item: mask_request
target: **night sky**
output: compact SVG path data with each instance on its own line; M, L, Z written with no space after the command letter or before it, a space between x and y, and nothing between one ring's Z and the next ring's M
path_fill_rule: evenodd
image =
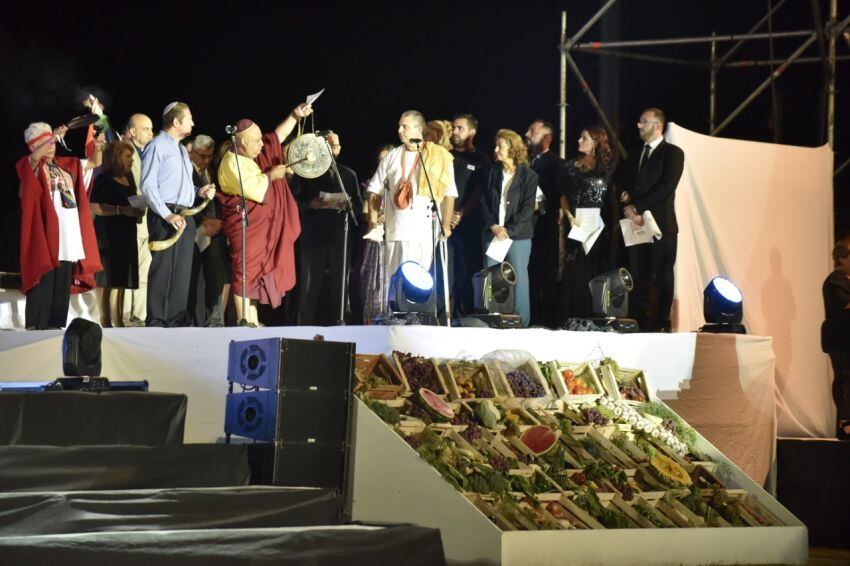
M504 127L523 133L530 121L540 116L558 126L560 11L568 10L568 34L574 34L603 2L565 0L513 2L238 2L228 11L209 2L129 3L42 3L28 2L6 3L0 12L0 91L5 117L0 149L5 165L1 176L4 201L2 237L8 243L19 231L14 162L25 153L22 132L30 121L47 121L55 126L82 112L78 95L92 87L103 96L113 126L119 129L134 111L150 115L157 129L163 106L174 99L189 103L196 125L194 133L205 133L221 141L225 125L247 116L269 131L311 92L328 89L315 106L315 127L339 131L343 147L341 159L363 178L370 176L378 146L397 142L398 114L410 108L421 110L427 119L450 118L454 113L471 112L481 120L477 145L490 153L494 131ZM637 142L634 122L644 106L660 106L670 120L697 131L708 131L708 68L665 65L578 54L576 59L597 97L604 99L627 148ZM606 18L612 39L662 38L746 32L765 12L768 1L687 2L667 0L623 1ZM793 66L777 81L782 143L811 146L820 145L821 67L814 64ZM719 118L723 118L769 74L767 68L721 71L719 86ZM723 135L773 142L769 89ZM571 74L568 79L567 156L575 155L575 142L582 127L599 121ZM837 165L849 155L846 113L850 63L839 64ZM813 29L809 2L792 0L775 15L774 30ZM707 62L709 49L704 45L638 51ZM767 41L743 48L734 59L768 58ZM16 270L16 244L0 253L0 270ZM801 42L800 38L775 42L776 57L788 56ZM603 67L620 78L606 91L599 84ZM602 26L598 22L582 41L601 40ZM82 134L68 137L72 150L82 148ZM850 172L838 181L847 193ZM842 41L838 53L850 52Z

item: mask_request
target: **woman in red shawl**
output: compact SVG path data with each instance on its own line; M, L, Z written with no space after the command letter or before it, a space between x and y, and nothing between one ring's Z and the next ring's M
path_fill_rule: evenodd
M67 320L71 292L83 292L94 288L94 274L102 269L88 199L83 180L83 168L79 159L72 157L56 157L55 140L63 136L66 129L63 125L54 132L47 123L32 123L25 131L24 137L31 153L17 161L16 167L20 183L20 195L22 211L20 257L22 281L21 291L27 295L25 316L27 329L63 328Z

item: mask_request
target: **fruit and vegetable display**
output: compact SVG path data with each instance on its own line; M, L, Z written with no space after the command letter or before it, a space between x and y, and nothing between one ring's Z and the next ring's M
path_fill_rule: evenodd
M446 365L456 385L459 397L465 399L492 398L496 396L487 368L483 364L466 361L457 361Z
M535 398L544 397L546 394L542 385L531 377L528 373L519 369L517 369L504 374L514 395L519 398Z
M547 395L541 384L521 368L504 372L503 377L515 398L526 400L519 404L493 398L465 397L450 399L440 386L434 361L396 351L393 356L402 366L411 390L402 394L403 404L373 398L364 389L356 393L375 414L396 432L411 449L502 530L534 530L709 527L781 525L780 521L744 490L730 487L721 467L696 450L696 433L661 401L639 404L627 399L605 395L583 400L556 399L548 404L532 404L533 398ZM560 371L555 375L567 381L569 374Z

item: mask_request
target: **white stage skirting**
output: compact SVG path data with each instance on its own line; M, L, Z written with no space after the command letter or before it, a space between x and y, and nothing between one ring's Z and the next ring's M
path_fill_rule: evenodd
M189 397L185 441L192 443L217 442L223 437L228 347L229 341L276 337L311 339L319 333L328 340L355 342L357 353L386 353L401 350L434 357L480 357L496 349L526 349L539 360L585 361L611 355L622 367L645 369L651 388L759 484L764 481L772 459L775 435L774 388L774 360L770 338L751 336L680 334L620 334L537 330L501 330L465 328L354 326L348 327L208 328L133 328L104 330L102 374L114 380L149 380L152 391L183 393ZM49 380L61 375L61 331L0 332L0 381Z

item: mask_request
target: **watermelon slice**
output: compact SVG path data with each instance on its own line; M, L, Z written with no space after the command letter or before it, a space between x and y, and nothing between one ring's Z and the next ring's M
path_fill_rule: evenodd
M454 410L445 401L432 391L426 388L421 388L419 391L420 398L427 408L443 419L450 420L454 418L455 414Z
M555 445L557 441L557 436L553 430L549 427L544 425L535 425L523 432L520 439L523 443L527 445L532 452L539 456L549 452Z

